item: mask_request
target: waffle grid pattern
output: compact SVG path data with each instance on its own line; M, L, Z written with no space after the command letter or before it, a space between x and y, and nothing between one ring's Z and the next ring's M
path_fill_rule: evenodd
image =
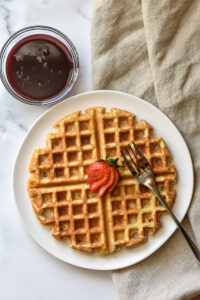
M80 111L67 116L55 124L58 133L48 133L46 141L46 148L34 150L29 169L32 174L28 181L28 189L34 210L39 220L42 224L51 226L53 236L58 239L68 239L70 246L77 249L90 252L95 251L102 253L111 253L123 247L127 248L144 242L147 237L147 233L154 234L161 225L159 218L161 214L166 212L152 192L138 183L131 175L127 167L119 171L121 180L118 185L111 194L107 194L103 200L89 191L89 187L85 184L87 171L90 164L100 158L104 158L107 151L110 157L119 157L119 163L125 165L120 152L120 148L134 140L141 149L149 161L154 171L158 189L171 207L175 198L174 184L176 183L176 170L171 160L171 155L162 138L152 136L153 129L144 119L137 123L135 115L119 109L111 109L110 113L103 108L92 108L86 110L84 115Z
M106 250L104 224L104 217L102 203L101 199L98 195L91 193L86 184L79 186L71 186L51 188L31 189L29 192L32 199L32 205L37 216L41 223L52 227L52 234L57 240L68 239L71 247L90 252L94 249L98 249L102 253Z
M105 157L105 156L108 151L110 157L120 157L119 164L126 166L120 152L120 148L128 144L133 140L140 148L145 155L154 171L155 174L174 172L174 166L171 160L171 156L164 142L161 137L153 137L152 134L153 129L146 121L142 120L137 124L135 116L125 111L114 109L109 112L105 112L105 109L101 108L103 109L99 109L99 114L98 119L102 121L98 122L99 132L101 136L100 155L101 157ZM127 167L121 172L121 177L130 177L131 175Z
M108 230L110 238L110 251L113 252L118 249L122 245L127 248L146 241L147 233L154 234L161 225L159 218L160 214L167 213L165 209L160 203L156 196L152 194L150 190L140 185L135 179L127 179L121 181L114 191L110 195L106 194L106 209L108 212L108 219L107 226L109 226ZM157 186L164 199L165 199L171 207L173 203L171 200L175 197L174 189L169 190L170 181L157 177Z
M42 149L36 149L34 153L28 170L33 174L30 184L32 187L37 186L46 185L54 183L62 183L82 181L86 180L87 169L92 162L98 160L96 145L96 140L94 112L89 110L89 113L83 117L80 112L72 114L67 118L60 121L60 123L54 126L60 131L57 133L48 133L46 141L46 148Z

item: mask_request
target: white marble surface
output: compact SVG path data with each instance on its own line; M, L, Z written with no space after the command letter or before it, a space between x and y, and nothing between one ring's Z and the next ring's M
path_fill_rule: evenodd
M90 271L77 268L59 261L42 250L27 234L21 222L15 206L12 191L12 172L17 152L28 130L32 124L48 107L35 107L24 104L17 101L11 97L0 83L0 140L1 162L0 177L2 196L1 194L0 217L0 287L1 299L8 300L34 300L46 299L50 300L59 299L85 299L90 300L97 299L119 299L113 285L109 272L104 272ZM49 25L59 29L69 36L72 40L77 48L80 59L80 73L78 81L76 85L72 90L71 95L77 94L91 89L91 67L90 44L90 22L92 10L92 0L0 0L0 48L11 34L23 27L31 25Z

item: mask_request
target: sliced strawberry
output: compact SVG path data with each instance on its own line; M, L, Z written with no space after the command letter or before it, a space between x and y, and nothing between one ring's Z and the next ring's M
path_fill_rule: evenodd
M114 183L115 179L115 169L114 167L110 167L110 177L108 182L99 188L99 189L98 193L101 198L106 192L109 187Z
M112 185L108 188L107 192L110 193L111 193L117 184L119 180L119 172L117 168L115 168L115 179Z
M87 172L88 177L87 180L87 184L91 184L104 178L106 173L109 168L109 166L106 162L102 161L100 162L96 161L98 162L93 163L89 168Z
M98 191L99 196L102 197L106 192L110 193L114 188L118 182L119 178L119 172L117 168L122 167L116 162L118 162L118 158L109 158L108 160L108 153L106 154L106 158L105 160L101 159L94 163L90 166L87 172L88 177L87 178L87 184L89 184L92 192L97 191Z
M90 185L90 188L92 192L97 191L100 187L104 185L108 182L110 174L110 170L108 169L103 178L98 181L95 182Z

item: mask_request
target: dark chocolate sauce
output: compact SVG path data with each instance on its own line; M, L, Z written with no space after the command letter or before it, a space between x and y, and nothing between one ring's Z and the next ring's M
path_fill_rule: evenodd
M55 96L61 92L65 88L73 70L73 64L72 57L68 49L61 42L54 38L46 35L34 35L20 41L19 43L15 45L9 54L6 65L7 78L10 84L15 91L22 96L31 100L44 100Z

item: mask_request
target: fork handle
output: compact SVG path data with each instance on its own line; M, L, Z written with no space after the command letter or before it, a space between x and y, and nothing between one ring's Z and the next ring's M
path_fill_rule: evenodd
M149 184L149 188L154 192L160 201L167 210L174 221L177 225L180 230L188 243L188 244L196 257L200 263L200 252L197 247L191 239L183 227L174 214L168 205L165 201L160 193L154 184Z

